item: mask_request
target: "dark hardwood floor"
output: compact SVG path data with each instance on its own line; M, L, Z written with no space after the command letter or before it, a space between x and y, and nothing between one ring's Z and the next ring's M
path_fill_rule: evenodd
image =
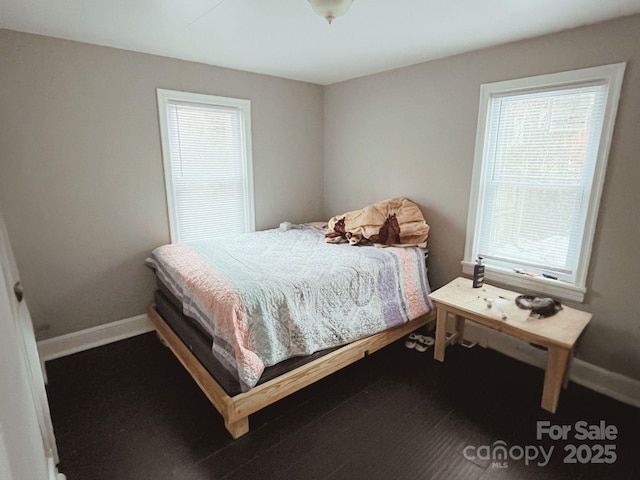
M544 372L487 349L449 347L445 364L433 361L433 349L423 354L405 348L402 340L250 417L250 434L234 441L224 428L222 419L173 356L151 333L48 362L48 391L61 462L59 467L69 480L188 479L463 479L640 479L640 411L572 383L562 394L556 416L539 409ZM614 440L576 440L576 422L599 426L601 421L619 430ZM537 421L547 421L553 426L570 425L571 431L566 440L536 439ZM501 445L507 447L507 459L491 459ZM564 463L572 448L574 444L577 463ZM548 464L544 465L541 448L546 452L553 448ZM526 452L539 457L530 461L523 456ZM615 459L611 464L596 462Z

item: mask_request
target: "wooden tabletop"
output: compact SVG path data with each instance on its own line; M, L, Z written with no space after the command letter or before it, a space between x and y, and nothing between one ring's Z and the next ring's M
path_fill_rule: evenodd
M479 322L491 328L513 334L526 340L543 345L556 345L565 348L572 348L580 335L592 317L590 313L571 308L563 305L563 309L551 317L539 318L535 315L530 315L531 311L519 308L515 303L515 298L521 294L485 284L479 288L472 288L472 280L460 277L433 292L428 296L438 304L446 306L449 311ZM487 305L487 298L494 303L490 309Z

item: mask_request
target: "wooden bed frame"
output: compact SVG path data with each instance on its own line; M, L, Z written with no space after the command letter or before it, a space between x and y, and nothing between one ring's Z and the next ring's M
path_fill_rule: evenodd
M148 316L156 328L158 334L186 369L224 419L225 426L235 440L249 431L248 416L273 403L339 370L403 337L414 330L435 320L436 316L436 309L403 325L354 342L258 386L246 392L230 397L179 338L151 305L148 309Z

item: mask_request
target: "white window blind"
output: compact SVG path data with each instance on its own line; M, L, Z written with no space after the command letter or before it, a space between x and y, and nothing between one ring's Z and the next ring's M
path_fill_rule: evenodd
M487 259L517 264L524 268L533 267L553 274L574 277L578 263L590 191L600 139L607 89L606 84L584 87L495 97L491 100L488 151L482 203L478 254Z
M539 274L541 281L537 289L544 292L547 287L558 296L582 300L593 235L624 66L620 64L485 85L481 88L481 101L473 184L464 261L465 271L469 272L477 256L483 256L487 267L485 277L518 284L516 268ZM565 286L572 292L563 296ZM557 281L552 286L548 281L550 277Z
M219 235L248 232L254 229L249 126L249 101L159 90L158 93L165 162L165 176L169 206L172 241L192 241Z

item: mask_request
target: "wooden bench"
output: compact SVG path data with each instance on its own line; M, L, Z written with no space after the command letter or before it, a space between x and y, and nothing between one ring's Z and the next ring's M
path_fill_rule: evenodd
M486 284L480 288L473 288L471 280L459 277L443 287L432 292L429 296L437 305L437 320L434 358L442 362L445 356L445 347L452 343L463 343L465 320L469 319L491 329L496 330L533 344L545 347L548 353L541 407L555 414L557 407L561 388L567 385L569 368L573 354L574 345L592 317L590 313L563 306L562 310L550 317L542 318L530 315L531 311L519 308L514 302L519 293L491 286ZM453 335L446 336L446 321L450 314L455 319Z

